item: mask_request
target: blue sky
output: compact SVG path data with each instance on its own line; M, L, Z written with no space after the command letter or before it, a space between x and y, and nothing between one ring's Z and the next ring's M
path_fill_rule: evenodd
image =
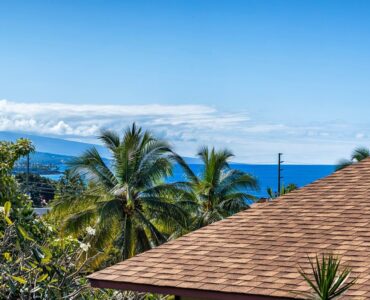
M266 163L275 161L276 152L283 151L288 162L309 163L331 163L348 154L357 145L368 145L370 124L370 84L370 2L366 1L176 1L0 1L0 67L0 130L23 131L77 140L92 141L101 127L120 129L132 121L136 121L172 142L182 153L192 155L199 146L205 144L232 148L239 161Z

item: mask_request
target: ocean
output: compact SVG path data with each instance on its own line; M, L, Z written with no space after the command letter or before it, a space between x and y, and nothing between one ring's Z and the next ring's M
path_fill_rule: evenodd
M335 166L333 165L283 165L281 174L282 178L282 184L286 185L292 183L296 184L298 187L302 187L319 179L327 176L334 172ZM250 191L251 194L257 197L267 197L267 188L270 187L275 191L277 190L277 182L278 174L277 176L278 169L277 165L267 165L245 164L232 164L231 167L237 169L244 171L256 177L259 183L260 189L257 191ZM174 170L174 176L169 181L181 181L185 179L184 173L179 166L176 166ZM203 166L198 164L189 165L196 174L200 174Z
M329 175L334 171L335 167L334 165L282 165L282 184L286 185L292 183L296 184L298 187L302 187L316 180ZM237 169L247 172L257 178L260 187L258 191L250 191L250 193L256 197L267 197L267 188L270 187L275 191L277 190L277 165L267 165L245 164L231 164L231 167ZM180 181L184 181L186 178L180 166L176 165L174 169L174 173L172 177L168 178L168 182ZM190 166L196 174L200 174L202 170L202 165L198 164L190 164ZM62 174L49 174L43 176L54 180L58 180Z

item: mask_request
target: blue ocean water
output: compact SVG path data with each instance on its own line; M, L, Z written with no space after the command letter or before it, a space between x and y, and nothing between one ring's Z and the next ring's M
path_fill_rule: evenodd
M282 184L288 184L293 183L300 187L302 187L316 180L324 177L334 172L335 166L331 165L282 165ZM265 165L243 164L231 164L231 167L237 169L247 172L257 178L260 188L258 191L250 191L251 194L257 197L267 197L267 188L270 187L275 191L277 190L277 165ZM167 180L170 182L179 181L183 181L186 179L185 175L180 166L176 165L174 168L173 176ZM191 164L189 165L196 174L200 175L202 171L202 165L198 164ZM54 180L58 180L62 174L48 174L43 176ZM59 166L64 170L65 166Z
M283 178L281 183L286 184L295 183L298 187L302 187L316 180L327 176L334 172L335 166L331 165L283 165L281 174ZM277 165L265 165L243 164L232 164L231 167L237 169L247 172L257 178L260 187L259 191L252 191L249 193L257 197L267 197L267 188L270 187L275 191L277 190L277 176L278 169ZM174 174L170 181L181 181L185 180L185 176L182 170L178 165L174 169ZM202 165L196 164L189 165L196 174L201 174L202 170Z

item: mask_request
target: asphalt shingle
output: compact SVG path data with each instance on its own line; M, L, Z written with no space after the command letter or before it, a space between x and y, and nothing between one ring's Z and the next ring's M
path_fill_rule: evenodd
M301 298L294 292L307 291L308 287L297 271L298 266L309 268L307 257L330 252L341 256L342 263L351 267L353 276L358 276L358 282L346 293L346 298L355 299L370 299L370 158L362 162L348 167L298 190L294 191L271 202L256 204L252 208L221 221L208 226L113 266L92 274L89 278L93 286L122 288L126 289L129 285L133 289L156 291L153 286L173 292L177 289L183 294L188 289L200 295L205 291L216 292L211 295L231 293L249 298L249 296L273 296L283 298Z

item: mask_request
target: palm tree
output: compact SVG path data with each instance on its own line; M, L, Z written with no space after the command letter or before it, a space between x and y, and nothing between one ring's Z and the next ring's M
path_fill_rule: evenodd
M351 158L350 160L346 159L343 159L339 161L337 167L336 165L336 170L339 170L344 168L348 166L361 161L369 157L370 157L370 149L363 147L357 147L352 153Z
M345 293L349 288L355 284L356 278L348 279L351 273L351 269L347 267L340 269L341 262L339 258L330 254L328 255L322 255L321 262L317 255L315 259L315 263L308 257L312 273L313 274L309 274L304 271L302 267L299 268L299 272L304 279L309 285L313 291L310 293L303 293L308 299L325 300L336 299Z
M267 194L269 195L270 199L274 199L280 196L281 195L283 195L295 190L299 188L298 187L296 184L292 183L291 183L287 185L282 185L281 188L280 195L278 195L278 193L273 191L271 187L268 187L267 190Z
M258 186L256 179L252 176L242 171L230 168L229 161L234 155L228 150L216 151L213 147L210 151L207 147L203 147L198 153L198 157L202 160L203 168L201 175L196 175L186 162L178 155L173 156L183 169L189 182L182 183L186 188L184 192L177 203L193 212L193 220L187 223L188 229L191 230L205 226L216 221L220 220L249 207L246 201L256 199L245 191L249 189L256 190Z
M134 124L124 132L122 140L116 132L108 130L102 132L99 138L110 151L112 155L112 165L109 166L108 161L102 158L95 148L90 149L70 163L71 170L85 177L90 184L83 196L62 198L54 205L54 209L64 212L67 216L64 225L64 231L79 233L89 226L95 226L96 232L91 249L98 249L102 250L111 248L113 241L120 252L121 258L125 259L166 241L166 237L157 229L153 222L155 219L175 222L181 222L185 215L180 208L168 200L169 192L176 189L176 184L167 184L162 182L164 178L172 174L171 148L166 142L155 138L150 132L144 131Z

